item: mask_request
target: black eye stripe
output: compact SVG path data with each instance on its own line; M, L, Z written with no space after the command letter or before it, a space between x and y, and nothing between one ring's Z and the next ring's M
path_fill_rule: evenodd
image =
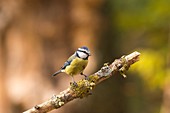
M82 52L88 55L90 54L85 51L78 50L76 51Z

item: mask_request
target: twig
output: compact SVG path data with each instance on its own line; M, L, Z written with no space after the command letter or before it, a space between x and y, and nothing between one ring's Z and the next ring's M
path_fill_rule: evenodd
M58 95L53 95L50 99L43 103L35 106L32 108L22 113L45 113L50 111L54 109L57 109L69 102L73 100L73 99L87 97L87 96L93 94L91 93L95 86L106 79L107 79L112 76L112 73L115 72L119 72L125 77L126 77L125 72L129 69L130 65L131 65L139 60L140 53L138 52L134 52L126 56L122 56L120 59L116 59L112 64L108 65L109 64L104 64L104 66L97 72L89 76L88 75L88 79L83 79L77 82L77 86L72 84L71 82L70 87L63 91Z

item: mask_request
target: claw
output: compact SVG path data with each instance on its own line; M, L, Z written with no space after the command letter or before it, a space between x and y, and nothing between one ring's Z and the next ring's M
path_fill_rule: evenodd
M73 85L77 87L78 85L74 80Z
M73 75L72 77L72 81L74 82L69 83L71 84L69 85L74 84L72 85L77 87L78 85L75 81Z
M74 87L78 87L78 84L74 81L69 83L71 84L70 85Z

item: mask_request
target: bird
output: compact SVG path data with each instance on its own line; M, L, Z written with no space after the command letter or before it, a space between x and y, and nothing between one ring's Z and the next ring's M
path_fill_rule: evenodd
M73 83L76 84L77 84L74 79L74 76L80 74L84 76L86 80L87 76L87 74L86 76L83 72L86 67L88 63L88 59L90 55L91 57L90 50L87 48L89 47L83 46L79 48L74 52L75 53L68 58L68 59L60 69L61 70L59 70L52 75L53 76L59 75L58 74L63 72L71 76L72 78Z

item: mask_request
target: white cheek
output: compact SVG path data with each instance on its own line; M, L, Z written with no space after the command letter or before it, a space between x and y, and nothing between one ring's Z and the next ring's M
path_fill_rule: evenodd
M82 52L77 52L80 58L86 58L87 56L88 55Z

